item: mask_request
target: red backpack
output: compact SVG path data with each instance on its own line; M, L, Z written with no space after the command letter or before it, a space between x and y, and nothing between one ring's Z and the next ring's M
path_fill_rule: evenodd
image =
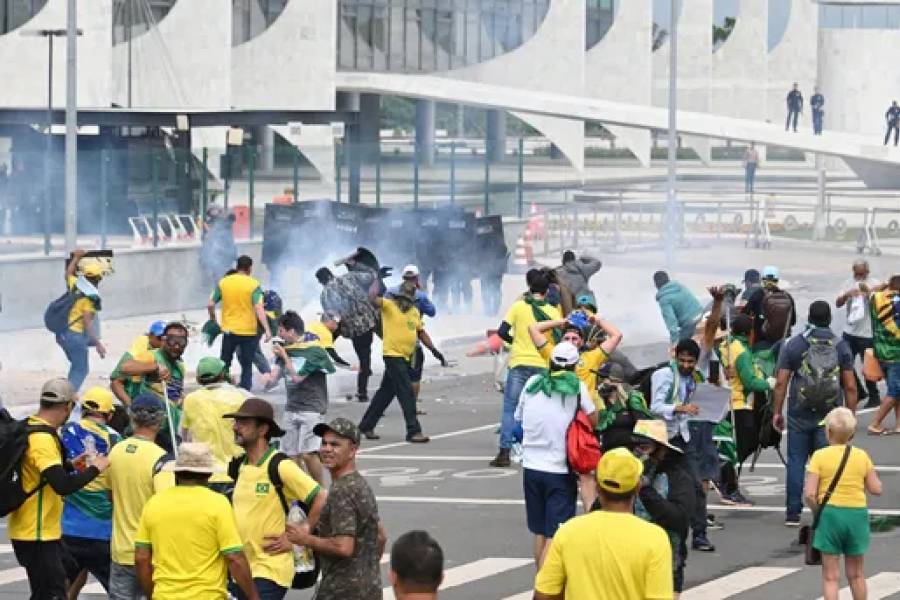
M581 393L577 397L576 406L572 421L569 426L566 434L567 460L572 471L579 474L586 474L595 471L601 456L600 445L594 431L593 426L588 417L581 408Z

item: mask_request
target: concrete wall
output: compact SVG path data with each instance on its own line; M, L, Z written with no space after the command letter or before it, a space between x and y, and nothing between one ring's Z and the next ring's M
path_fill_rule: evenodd
M150 249L117 251L114 260L115 273L102 282L100 288L103 305L101 319L194 309L204 307L213 283L204 281L204 276L199 266L199 245L161 250ZM12 258L0 260L0 331L43 326L43 313L49 302L62 294L65 288L62 280L64 260L61 256L28 258ZM256 264L255 276L266 282L268 274L259 262L262 242L238 244L239 252L253 257Z
M768 76L768 96L767 105L768 117L771 122L783 127L787 116L786 97L794 81L798 82L807 105L816 81L818 65L817 40L819 5L813 0L792 0L788 24L781 40L769 53ZM811 111L806 109L800 117L800 127L811 132ZM831 108L828 106L832 100L826 96L826 111L825 130L836 128L829 123Z
M713 53L711 110L714 114L752 119L763 121L767 118L767 95L762 88L768 77L768 3L757 0L742 0L733 31L724 44Z

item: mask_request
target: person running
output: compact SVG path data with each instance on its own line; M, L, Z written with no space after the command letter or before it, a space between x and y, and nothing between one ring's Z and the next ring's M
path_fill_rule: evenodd
M154 442L165 417L165 407L162 400L153 393L146 392L134 398L129 408L134 429L132 436L115 445L109 455L110 468L105 483L110 493L113 507L112 522L110 581L108 592L110 600L140 600L141 590L135 569L134 550L134 538L144 506L151 496L171 485L171 479L160 471L168 458L165 451Z
M444 576L444 554L438 542L425 531L415 530L402 534L393 544L390 551L390 562L389 577L396 600L438 600L437 592Z
M873 338L874 356L878 361L885 380L887 392L875 417L868 427L868 432L872 434L881 434L886 432L882 425L884 420L891 411L895 411L895 433L900 432L900 363L900 274L895 273L890 278L886 286L874 292L871 301L871 319L873 330Z
M509 467L511 463L510 458L510 449L514 441L513 433L515 422L513 415L518 404L520 395L526 381L535 375L543 373L547 367L547 362L535 346L528 332L528 327L537 321L559 320L562 316L556 308L548 304L545 298L550 286L548 273L537 269L532 269L525 275L529 291L512 304L500 325L497 334L502 340L511 345L508 361L508 371L503 391L503 401L498 455L489 464L493 467Z
M66 573L63 561L62 527L63 497L82 489L96 479L109 465L108 457L98 454L80 463L82 470L76 473L69 472L72 466L65 458L62 445L56 432L69 418L76 399L76 392L68 379L56 378L44 383L41 389L38 412L27 419L28 432L26 449L21 460L21 476L22 488L26 493L35 491L8 515L7 532L17 561L24 568L33 599L66 599Z
M809 541L822 555L823 596L825 600L838 600L840 584L840 556L844 556L846 574L853 600L863 600L867 597L866 580L863 568L863 560L869 546L870 530L866 498L866 493L878 496L882 494L882 485L871 459L864 450L849 445L856 431L857 421L852 411L843 406L832 410L825 418L825 429L829 446L815 451L807 467L804 488L804 499L817 518L817 526L813 528L813 539ZM827 493L833 487L833 493Z
M220 357L229 369L236 350L241 348L238 356L241 369L240 386L249 391L252 387L252 366L259 342L257 331L257 323L262 327L264 334L264 341L268 342L272 337L263 303L263 293L259 282L251 276L253 261L249 256L243 255L238 258L236 265L236 272L221 279L213 292L207 306L210 321L217 322L216 307L217 303L222 303L222 316L220 325L223 335Z
M780 431L785 431L785 419L782 413L786 399L788 406L787 422L788 438L785 527L799 527L802 507L803 472L809 458L815 451L827 445L825 432L821 425L822 420L833 407L844 405L855 412L857 401L853 355L848 345L830 330L831 312L828 302L817 300L810 305L808 316L809 330L790 339L779 354L774 395L773 426Z
M287 524L288 539L294 544L310 548L317 554L321 563L321 577L316 594L316 600L375 600L382 597L380 569L379 565L386 542L386 535L379 517L377 503L373 491L356 467L355 460L361 437L360 431L350 420L340 417L327 424L321 423L315 427L315 433L322 438L321 456L324 465L330 472L332 484L316 528L311 528L309 523Z
M223 419L224 414L236 411L248 396L246 390L232 385L227 379L225 362L215 357L204 357L199 362L196 369L197 382L203 387L188 394L183 401L180 425L181 429L181 439L187 442L203 442L211 448L218 470L210 476L210 488L224 493L229 492L233 487L233 481L227 476L225 469L232 459L241 454L241 449L235 442L231 423Z
M653 276L654 284L657 290L656 299L660 309L671 343L675 344L681 340L688 339L694 336L699 322L702 316L702 306L694 294L679 282L671 281L668 274L663 271L657 271Z
M254 587L262 600L281 600L291 586L295 571L293 548L286 534L288 508L295 502L301 503L306 511L309 527L315 527L326 500L319 484L300 469L297 464L271 446L272 439L285 434L275 421L273 408L270 403L258 398L249 398L234 412L224 415L228 419L233 419L234 440L245 452L228 467L234 475L234 493L232 499L238 530L250 568ZM231 592L240 600L249 597L232 585Z
M406 425L406 441L413 443L427 443L430 439L424 435L416 414L416 402L409 375L410 361L415 351L416 340L420 340L432 353L436 351L431 339L423 327L420 314L415 305L415 284L405 280L398 295L392 298L377 297L381 280L376 279L369 291L370 302L381 309L383 340L383 355L385 370L381 384L359 424L359 429L367 439L379 439L374 430L386 409L396 396L401 407Z
M76 296L68 317L68 328L62 333L56 335L56 342L64 352L70 364L68 379L77 393L89 373L89 348L93 346L102 360L106 357L106 349L100 338L99 317L97 313L101 310L101 302L98 287L102 279L102 269L95 263L88 264L83 267L80 274L76 274L80 260L87 254L83 249L74 250L66 268L64 278L68 290Z
M559 283L566 289L573 306L577 298L586 297L594 298L593 293L590 287L590 278L602 268L602 262L598 259L588 256L577 257L571 249L563 252L561 266L555 269Z
M642 463L626 448L617 448L605 453L600 460L597 470L598 489L601 509L571 519L561 526L550 545L546 558L535 579L534 600L560 600L564 598L602 600L671 600L673 596L673 568L671 546L665 531L658 526L647 522L633 514L643 469Z
M272 344L276 360L271 373L263 380L265 389L272 389L284 378L287 399L283 419L286 429L280 448L305 469L320 484L324 482L321 462L318 455L320 440L313 432L314 426L323 421L328 408L328 397L327 376L335 372L329 357L317 342L303 342L304 322L295 311L286 311L278 321L278 336L285 342Z
M76 598L85 581L88 572L95 577L105 590L109 590L110 544L112 525L112 506L102 480L107 476L108 471L89 484L65 498L62 519L62 538L64 547L72 559L71 566L67 565L67 577L70 582L69 596ZM108 389L95 386L85 392L81 400L82 409L80 421L69 421L62 429L62 439L67 459L73 461L84 455L108 455L112 447L121 440L121 436L107 425L113 413L113 395Z
M843 285L843 291L835 300L836 309L846 306L846 323L842 336L853 352L854 358L859 357L863 362L866 350L873 347L873 329L871 315L871 294L881 283L871 277L868 261L864 259L856 259L852 266L852 278ZM876 381L866 381L865 392L858 376L856 377L859 400L869 399L864 408L873 408L880 406L880 395Z
M146 503L134 538L136 571L144 594L147 598L226 598L228 574L248 600L261 600L252 582L250 568L243 551L232 508L225 497L207 488L208 479L215 469L215 459L206 443L192 442L179 445L177 461L165 467L175 473L176 486L154 495Z

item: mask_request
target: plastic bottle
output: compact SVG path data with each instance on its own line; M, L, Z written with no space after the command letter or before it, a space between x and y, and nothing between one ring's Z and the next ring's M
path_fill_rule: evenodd
M295 573L304 573L313 571L315 567L313 554L310 548L303 546L294 545L293 551L294 555L295 569ZM287 516L287 522L298 524L306 521L307 515L297 502L293 502Z
M88 459L92 459L96 457L98 453L96 446L96 441L92 435L88 434L82 441L85 453Z

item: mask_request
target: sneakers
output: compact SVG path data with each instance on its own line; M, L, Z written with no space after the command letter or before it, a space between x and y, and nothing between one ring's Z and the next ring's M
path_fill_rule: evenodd
M722 494L721 499L722 504L740 507L747 507L754 506L753 502L745 497L739 490L737 490L729 494Z
M430 438L421 433L417 433L407 437L405 441L412 443L428 443L430 440Z
M707 514L707 531L716 531L724 529L724 524L716 519L714 515L710 514Z
M506 448L501 448L498 453L496 457L489 463L489 466L494 467L498 467L503 468L511 466L510 453L510 449Z
M368 398L367 394L359 394L359 392L356 396L358 402L362 403L366 403L369 402L369 398Z
M692 543L692 549L696 551L703 552L715 552L715 546L710 543L706 536L695 536Z
M787 527L800 527L800 515L787 515L785 519L784 525Z
M373 430L369 430L367 431L360 431L361 434L368 440L379 440L380 436L376 434L375 434Z

